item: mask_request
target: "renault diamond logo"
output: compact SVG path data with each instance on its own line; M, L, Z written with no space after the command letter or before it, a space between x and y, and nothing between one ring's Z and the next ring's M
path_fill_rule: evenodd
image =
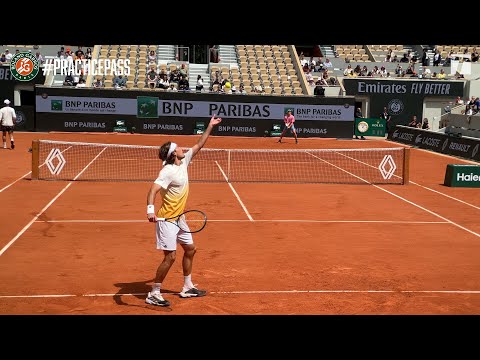
M385 180L386 180L390 179L393 175L396 169L396 165L391 155L385 155L378 168L379 168L380 172ZM389 170L385 169L388 164Z
M56 148L53 148L50 152L45 162L50 171L53 175L58 175L62 170L66 162L62 154L61 153L60 149ZM55 158L58 161L56 165L54 163Z

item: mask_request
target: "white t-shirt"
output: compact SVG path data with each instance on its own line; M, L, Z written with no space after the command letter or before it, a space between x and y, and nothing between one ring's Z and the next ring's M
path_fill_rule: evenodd
M177 216L184 212L189 191L188 170L188 166L192 158L192 150L185 153L185 158L181 160L181 165L170 164L166 164L161 170L158 177L154 182L162 187L163 204L157 214L158 217L167 218Z
M10 106L6 106L1 109L0 110L0 124L4 126L10 126L8 127L14 126L13 118L17 119L16 118L15 110L11 107Z

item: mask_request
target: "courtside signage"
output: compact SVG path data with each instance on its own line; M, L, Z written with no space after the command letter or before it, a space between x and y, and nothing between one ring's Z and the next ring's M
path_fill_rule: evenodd
M99 114L134 115L140 118L151 118L168 116L177 117L210 117L214 114L220 117L227 118L270 120L283 119L285 114L284 109L288 108L292 110L296 120L348 121L354 121L354 107L347 105L320 105L286 104L245 103L229 102L188 101L166 100L155 97L140 96L136 99L118 98L101 98L52 96L44 97L36 95L36 111L45 113L76 113ZM224 95L233 99L239 95Z
M480 188L480 166L474 165L470 165L448 164L446 170L444 182L444 185L452 187L476 187Z

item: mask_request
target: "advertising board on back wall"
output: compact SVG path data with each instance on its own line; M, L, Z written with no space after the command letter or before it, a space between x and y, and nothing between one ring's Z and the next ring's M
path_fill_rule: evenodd
M424 100L427 97L437 97L452 101L458 96L463 98L465 81L447 80L440 80L409 78L344 78L344 85L347 95L351 95L357 97L368 97L370 105L369 117L379 117L386 106L388 112L391 117L391 129L396 125L407 125L414 115L417 116L417 120L422 120Z
M351 138L354 118L354 97L325 98L309 97L285 97L178 93L126 90L71 89L36 87L36 129L40 131L56 130L65 131L98 131L107 132L112 131L116 121L123 120L129 128L134 127L137 132L148 133L193 134L197 120L207 121L213 114L221 117L226 121L214 129L213 135L265 136L275 124L283 124L283 117L287 110L291 109L295 117L298 135L304 137L346 137Z

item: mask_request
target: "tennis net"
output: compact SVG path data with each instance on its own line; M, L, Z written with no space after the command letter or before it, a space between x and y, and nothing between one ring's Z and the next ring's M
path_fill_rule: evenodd
M409 157L408 148L396 148L342 149L311 149L279 150L249 149L215 149L203 148L193 159L189 169L189 181L210 182L268 182L291 183L341 183L364 184L408 184L408 169ZM155 181L162 167L162 161L158 158L159 146L148 146L55 141L47 140L35 140L32 144L32 179L47 180L92 181Z

